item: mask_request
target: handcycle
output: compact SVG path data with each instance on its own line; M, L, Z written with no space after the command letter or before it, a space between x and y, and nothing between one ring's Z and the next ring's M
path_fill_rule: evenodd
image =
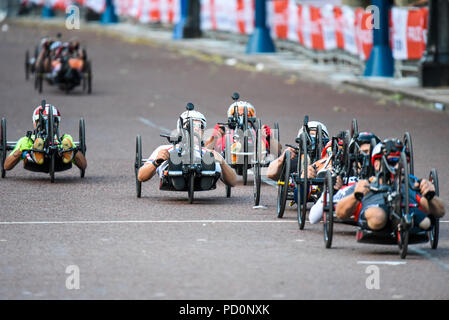
M310 132L311 130L308 125L309 121L309 117L305 115L303 125L303 130L300 135L295 141L299 146L287 144L286 146L294 149L297 154L297 165L295 170L291 160L291 154L290 150L286 150L284 159L281 168L280 178L278 179L277 214L278 218L282 218L284 213L287 200L291 200L291 206L295 201L295 193L296 195L298 225L300 230L304 230L307 207L309 201L315 202L320 196L321 192L321 188L324 183L324 178L322 173L318 174L316 178L308 178L307 170L309 161L313 163L321 158L322 151L326 141L321 125L317 125L315 137L313 140ZM329 164L329 158L326 162L325 167Z
M357 226L357 222L353 218L345 219L340 219L335 216L335 210L333 198L337 176L340 176L346 186L351 178L355 181L362 179L369 179L374 173L374 169L370 161L373 149L377 143L376 139L372 138L370 144L371 146L369 155L363 154L360 149L360 145L356 142L358 133L353 134L353 138L349 141L349 131L342 131L338 136L332 138L332 152L330 156L334 170L327 170L323 188L323 231L325 247L329 249L332 245L333 233L333 227L334 223L339 223ZM341 149L339 146L341 143Z
M173 145L173 149L169 152L170 156L167 167L163 169L163 174L161 175L160 190L171 191L179 191L188 192L188 199L189 203L193 203L194 199L194 193L198 191L206 191L215 189L217 181L220 177L220 173L216 172L215 167L216 165L213 153L207 151L203 154L199 135L194 132L194 126L193 119L188 119L187 128L182 128L182 119L180 120L177 135L161 134L160 136L165 138ZM138 172L146 160L142 158L142 144L141 135L136 136L135 172L136 186L136 194L139 199L141 196L142 182L138 180ZM194 109L194 105L188 102L186 109L190 111Z
M413 226L411 208L415 208L419 205L410 203L409 194L409 188L416 189L410 185L409 172L409 167L406 154L402 150L397 168L392 167L388 162L387 158L384 153L381 159L381 170L377 175L376 182L368 187L371 192L383 194L389 214L389 219L386 227L382 230L378 231L370 230L364 221L360 223L356 233L356 240L361 243L382 244L393 244L398 245L400 258L405 259L408 251L408 244L426 243L430 240L431 248L436 249L438 244L439 223L437 218L434 222L429 231L422 230L415 232L410 232ZM425 196L429 199L439 192L437 171L432 169L429 176L430 180L435 184L435 193L428 192ZM379 181L382 177L382 182Z
M37 150L31 149L32 152L40 152L44 154L44 163L40 165L33 163L29 163L25 164L24 168L29 171L49 173L51 182L55 182L55 172L65 171L72 167L72 163L64 164L61 159L61 155L66 152L80 152L86 156L85 122L82 117L79 122L79 141L74 141L75 146L64 151L59 144L60 140L59 130L59 126L55 124L55 119L52 111L48 116L44 117L40 109L38 123L34 132L28 130L27 134L28 138L39 137L44 140L44 146L43 150ZM6 177L6 172L4 165L7 156L7 152L14 149L17 141L7 141L7 134L6 119L2 117L1 122L0 152L1 170L2 179ZM85 169L80 169L80 177L84 179L85 173ZM43 100L41 105L45 106L47 101Z
M92 90L92 63L87 57L86 48L82 49L83 54L81 58L75 54L69 53L65 55L61 55L58 59L61 64L61 68L55 75L51 72L46 72L46 70L51 69L52 62L55 58L50 54L50 50L48 48L44 59L42 59L38 64L37 59L39 51L44 49L42 47L36 46L33 59L31 58L28 50L26 51L25 58L25 69L26 81L29 77L29 73L34 73L34 88L40 93L42 93L44 80L46 80L49 85L56 85L67 94L77 86L82 85L82 91L91 94ZM44 61L47 61L48 65L45 65ZM62 50L69 50L65 48Z
M225 128L225 146L223 155L226 162L229 165L235 170L237 174L242 176L243 184L247 185L248 169L252 168L254 173L254 201L256 206L259 205L260 198L261 176L261 168L269 165L265 160L265 158L269 151L262 151L262 127L261 120L255 117L250 117L248 111L248 107L244 106L243 111L243 115L239 115L237 103L240 98L239 93L235 93L231 96L234 102L234 111L226 123L217 123ZM276 122L274 125L273 139L279 142L279 126ZM226 193L227 197L231 197L231 187L226 185ZM233 146L241 144L240 151L233 150Z

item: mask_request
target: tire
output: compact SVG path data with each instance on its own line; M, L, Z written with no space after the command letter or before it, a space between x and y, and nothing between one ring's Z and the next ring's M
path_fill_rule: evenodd
M26 50L25 59L25 79L28 80L29 80L30 67L29 62L29 52L30 51Z
M254 199L254 206L258 206L260 202L261 180L261 167L262 137L262 133L261 122L259 119L257 122L257 128L255 148L254 156L255 162L253 166L254 176L254 193L253 191Z
M7 138L6 123L6 119L2 117L1 121L1 125L0 138L1 148L0 152L1 152L0 156L1 166L1 174L2 178L5 178L6 174L6 170L4 168L4 164L6 159L7 149Z
M55 136L54 129L54 118L53 111L52 107L50 107L50 111L48 117L48 131L47 142L47 146L52 146L54 142L54 134ZM54 183L55 177L55 155L56 155L55 151L51 147L50 152L50 160L49 171L51 183Z
M191 173L189 177L188 194L189 204L192 204L194 199L194 187L195 177L194 173Z
M290 168L291 160L290 162L291 155L290 150L286 150L284 159L282 164L281 175L278 184L277 210L277 214L278 218L282 218L284 213L287 199L288 187L290 172Z
M245 154L243 157L243 169L242 173L243 183L245 185L247 185L247 175L249 158L247 154L249 150L248 143L248 129L249 131L248 124L248 112L247 107L244 107L243 121L244 131L244 142L243 151Z
M274 124L274 131L272 137L269 139L272 140L270 143L270 151L269 149L270 154L274 152L271 151L275 151L274 156L277 157L279 156L280 149L279 151L278 147L280 144L280 138L279 125L276 121ZM273 148L273 145L272 141L274 142L274 141L278 142L274 150Z
M401 222L409 213L409 185L408 181L409 177L407 160L406 156L404 152L402 152L401 155L400 165L398 170L398 174L395 181L396 187L396 191L401 195L398 200L396 204L396 213L400 209L401 215ZM399 251L401 259L405 259L407 254L408 248L409 232L408 228L401 228L401 223L397 231ZM401 194L401 183L397 183L403 180L404 177L407 183L402 184L404 185L403 191ZM401 207L403 202L403 208Z
M249 168L248 161L249 163L249 156L245 154L244 157L242 172L243 184L246 185L247 185L248 168ZM244 138L244 152L247 153L248 153L249 148L248 145L248 136L245 135Z
M92 93L92 65L90 61L87 61L88 65L87 74L88 74L87 83L87 93L90 94Z
M407 154L409 158L409 163L408 161L409 167L409 173L413 175L414 175L414 165L413 152L413 148L411 136L409 132L406 132L404 135L404 139L403 143L405 147L406 154Z
M43 64L42 61L39 67L37 72L36 73L36 84L35 86L39 93L42 93L43 87L43 83L44 71Z
M429 235L431 248L435 250L438 246L439 234L439 218L435 218L434 225L431 231L429 231ZM429 181L433 183L435 187L435 195L439 197L439 187L438 174L436 169L431 169L431 171L429 177Z
M351 139L354 138L355 135L358 135L359 131L358 130L358 124L356 119L354 119L356 118L352 119L351 125L350 136Z
M321 159L321 154L324 147L323 132L322 127L323 126L319 125L317 127L317 136L315 150L316 153L315 160L316 161L320 159Z
M331 248L332 244L333 232L333 190L332 175L330 171L326 171L326 178L324 186L323 203L323 230L325 246L327 248ZM326 206L328 209L327 211L325 210Z
M231 187L227 185L226 186L226 197L229 198L231 197Z
M300 189L300 185L298 182L298 191L297 216L298 224L300 230L303 230L305 225L307 205L308 187L308 174L307 170L308 166L307 140L306 134L307 133L303 132L300 137L300 151L298 155L298 177L300 177L302 169L304 169L304 176L301 183L303 191L302 195L302 199L298 198L301 196ZM301 162L302 155L304 160Z
M85 156L86 156L86 150L85 131L85 122L83 118L81 118L79 124L79 139L80 145L79 145L81 153ZM83 178L84 178L85 174L85 169L80 169L80 177Z
M142 148L141 137L139 134L136 138L136 146L135 165L135 170L136 188L136 192L137 198L141 198L141 190L142 182L138 180L138 172L142 164L141 162L142 158Z

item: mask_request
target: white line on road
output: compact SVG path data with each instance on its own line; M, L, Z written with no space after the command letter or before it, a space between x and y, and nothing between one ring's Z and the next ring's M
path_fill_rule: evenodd
M139 120L143 123L149 126L160 130L166 132L164 133L169 133L172 131L164 127L160 126L145 118L141 117L139 117Z
M286 220L129 220L107 221L91 221L87 220L85 221L6 221L0 222L0 225L31 225L72 224L140 224L138 223L147 224L160 224L193 223L202 223L200 224L209 223L257 223L297 223L296 221Z
M392 266L400 265L404 265L407 263L404 261L358 261L357 264L361 264L376 265L394 265Z

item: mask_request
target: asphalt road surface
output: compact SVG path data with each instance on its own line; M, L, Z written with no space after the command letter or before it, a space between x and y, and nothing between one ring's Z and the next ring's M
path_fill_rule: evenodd
M267 208L253 209L252 176L247 187L240 180L230 199L226 198L224 185L220 182L216 190L195 194L196 203L188 205L186 193L159 192L157 179L144 183L142 199L136 199L134 174L135 136L142 135L144 155L148 156L158 145L167 143L158 135L168 129L175 129L176 119L190 101L207 116L209 129L218 121L224 121L234 90L257 107L257 115L267 124L280 123L281 143L292 143L305 114L326 124L331 134L349 128L352 118L357 118L360 130L372 130L382 138L401 136L409 130L414 142L416 174L425 177L433 166L439 170L441 196L449 208L449 150L448 113L433 112L350 91L301 80L291 81L290 76L247 71L203 61L160 46L129 42L103 33L79 31L75 33L48 27L27 27L12 23L7 32L0 32L0 115L8 120L8 140L16 140L30 130L32 111L43 98L60 109L63 116L61 129L78 139L78 122L81 116L86 122L88 168L82 180L77 169L56 173L56 182L51 185L49 175L25 171L20 164L0 180L0 298L5 299L426 299L449 299L449 217L442 220L438 250L431 250L428 243L410 246L407 260L400 260L397 247L356 243L354 226L336 225L332 249L324 249L322 224L312 225L307 223L304 231L298 230L295 207L288 208L283 219L275 218L277 190L271 185L263 185L261 204ZM42 35L55 35L59 30L66 39L75 35L86 45L92 63L94 79L92 95L82 94L79 87L68 95L46 84L42 95L33 90L32 81L25 82L23 66L25 49L32 49Z

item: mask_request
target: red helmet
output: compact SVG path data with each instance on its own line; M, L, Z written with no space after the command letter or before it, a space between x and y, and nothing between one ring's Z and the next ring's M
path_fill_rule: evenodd
M50 108L52 109L53 113L54 116L57 122L60 122L61 120L61 115L59 111L56 107L49 105L51 104L46 104L45 107L45 109L40 105L34 110L32 120L33 118L33 122L37 121L39 118L39 111L42 110L43 110L42 115L43 113L44 118L48 118L47 117L50 113Z

